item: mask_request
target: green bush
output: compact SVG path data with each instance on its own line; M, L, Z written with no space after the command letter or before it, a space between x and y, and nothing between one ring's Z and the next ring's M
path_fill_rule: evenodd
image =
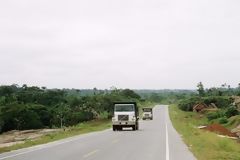
M215 112L211 112L207 114L207 117L209 121L216 119L221 118L225 116L225 113L222 111L219 111Z
M228 118L233 117L231 116L239 115L239 112L236 107L232 106L231 106L228 108L227 109L225 113L225 116Z
M94 115L93 114L92 112L82 111L81 112L77 112L70 114L67 116L66 117L66 121L65 125L69 126L73 125L86 121L92 120Z
M228 123L228 119L225 117L223 117L219 119L219 123L221 124L225 124Z
M195 104L200 103L205 103L207 105L211 105L209 104L213 103L219 108L226 108L230 106L232 102L232 100L227 96L210 96L208 97L194 97L187 99L185 99L179 102L179 105L178 105L181 110L186 111L192 111Z
M179 109L183 110L184 111L193 111L193 108L195 104L202 102L202 100L198 97L194 97L180 101L178 105Z
M205 97L203 98L203 102L208 105L211 105L209 104L213 103L219 108L226 108L230 106L232 102L230 98L226 96L208 96L210 97Z

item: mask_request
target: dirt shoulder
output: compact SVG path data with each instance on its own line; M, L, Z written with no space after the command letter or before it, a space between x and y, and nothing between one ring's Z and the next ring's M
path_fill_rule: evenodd
M43 136L56 133L61 131L61 129L41 129L37 130L29 130L19 131L15 130L4 133L0 135L0 148L9 147L18 144L23 144L24 142L28 140L32 140L33 141L38 139L42 137Z

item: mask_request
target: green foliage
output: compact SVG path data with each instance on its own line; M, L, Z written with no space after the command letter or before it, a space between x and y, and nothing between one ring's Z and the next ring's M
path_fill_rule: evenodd
M197 85L197 90L200 96L204 96L205 94L204 86L203 86L202 82L199 82Z
M225 113L225 116L228 118L233 117L231 116L239 115L239 112L236 107L232 106L228 108L227 109Z
M6 131L16 129L22 130L23 129L33 129L42 128L43 126L43 125L38 114L33 110L32 110L31 106L28 105L26 106L22 104L12 104L10 105L9 105L2 107L1 117L3 121L2 131Z
M224 124L222 123L226 123L229 121L226 119L239 114L239 112L235 107L231 106L224 110L222 109L223 110L219 110L216 112L211 112L207 114L207 117L209 121L216 119L219 119L219 123Z
M221 124L225 124L228 123L228 119L225 117L223 117L219 119L219 123Z
M156 93L153 93L149 96L149 100L154 102L158 102L162 101L163 97L160 95Z
M110 118L112 114L113 110L113 105L112 107L114 101L140 101L141 97L136 93L129 89L120 90L115 88L109 91L102 91L95 88L92 90L90 95L85 94L82 96L80 90L69 90L65 89L61 90L57 89L48 89L45 87L40 88L35 86L31 86L23 85L21 88L17 85L13 85L9 86L0 86L0 133L6 131L18 129L18 130L29 129L44 128L42 127L50 128L56 126L58 127L75 125L82 122L87 121L98 118Z
M202 102L201 98L197 97L191 97L193 98L185 99L180 101L178 106L181 110L186 111L193 111L193 108L195 104Z
M137 99L138 99L142 98L136 93L132 90L128 89L125 89L121 91L121 94L125 97Z
M193 111L193 108L196 104L201 103L206 103L204 104L209 105L213 103L219 108L229 108L232 102L230 98L231 97L223 96L213 96L201 97L197 97L193 96L193 97L181 100L178 105L179 108L184 111ZM210 112L209 118L212 119L212 118L215 119L214 117L219 118L218 116L213 115L212 116ZM231 110L230 109L229 114L236 115L236 110L235 112ZM228 117L229 117L229 115L225 115ZM233 112L235 113L232 113Z
M225 116L225 115L224 111L217 111L215 112L211 112L207 114L207 117L209 121L220 118Z
M1 116L0 118L0 134L2 132L4 124L4 122ZM1 115L1 112L0 114Z
M210 105L212 103L213 103L219 108L226 108L230 106L232 102L229 96L210 96L206 97L203 97L202 99L205 104Z
M237 116L230 117L228 120L228 122L225 126L228 128L232 129L238 127L240 123L240 115L235 115Z
M135 90L144 100L153 102L158 103L165 104L169 104L178 103L179 101L180 100L189 98L197 94L196 93L196 92L192 90Z

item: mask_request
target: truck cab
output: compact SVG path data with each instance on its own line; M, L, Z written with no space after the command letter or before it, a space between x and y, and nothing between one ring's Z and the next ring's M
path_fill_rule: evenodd
M153 120L153 112L152 108L142 108L143 111L142 118L144 120L148 119Z
M122 128L127 128L131 127L134 130L138 130L139 126L138 122L139 118L138 111L137 103L135 102L115 102L113 108L114 106L114 114L112 120L112 125L113 131L120 130L124 129Z

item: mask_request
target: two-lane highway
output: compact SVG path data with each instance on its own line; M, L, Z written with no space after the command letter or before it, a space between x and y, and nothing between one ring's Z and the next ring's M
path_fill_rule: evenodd
M107 130L78 136L55 142L26 149L5 153L0 155L0 160L67 160L65 159L74 160L181 160L194 160L195 158L182 141L180 137L172 126L171 122L168 115L168 107L161 105L154 107L154 120L150 121L140 121L140 131L135 131L127 130L114 132L111 130Z

